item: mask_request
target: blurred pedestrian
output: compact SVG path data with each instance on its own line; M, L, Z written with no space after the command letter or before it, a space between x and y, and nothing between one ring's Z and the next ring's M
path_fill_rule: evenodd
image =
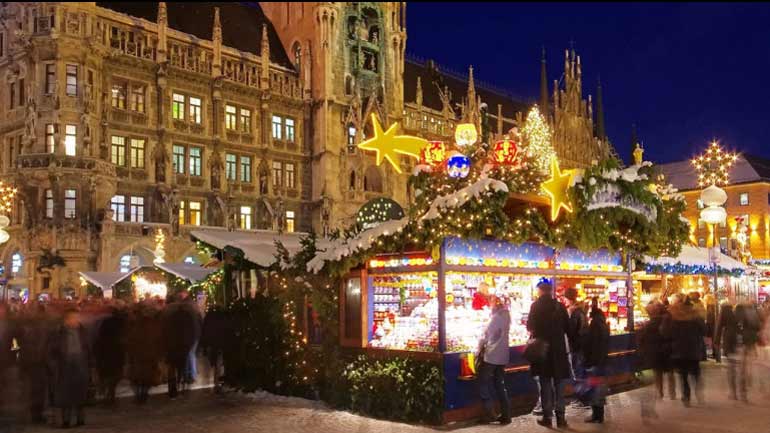
M570 361L573 374L573 389L578 398L577 403L581 405L587 402L586 394L590 389L586 383L586 377L584 355L582 345L588 333L588 317L585 311L585 303L577 301L578 293L575 288L567 288L564 295L567 305L569 331L568 336Z
M116 405L116 388L123 375L126 357L125 343L127 319L125 311L122 307L111 306L107 317L103 319L99 327L94 349L96 365L101 389L104 395L104 400L107 405Z
M26 390L30 420L34 423L46 423L44 413L49 382L48 366L49 344L49 339L52 332L50 320L42 303L31 307L24 315L18 327L17 338L19 346L19 363L22 382Z
M751 387L753 378L752 373L752 368L757 359L757 350L760 338L761 322L756 306L753 302L738 304L735 309L735 319L737 327L740 358L738 369L740 399L744 402L748 402L748 389Z
M716 332L716 343L720 348L727 362L727 374L729 398L732 400L738 400L738 376L740 361L740 355L738 349L738 325L733 307L729 302L725 302L721 307ZM745 393L746 389L742 386L746 384L741 378L741 393Z
M177 301L170 303L166 308L163 318L163 340L168 370L168 394L171 399L176 399L180 390L185 391L186 387L185 377L188 359L191 350L200 334L200 322L198 314L192 306L192 302L187 302L187 291L182 291L177 296Z
M598 306L598 298L594 297L592 303L588 333L584 337L584 341L582 345L588 382L591 390L591 401L592 415L586 419L586 423L604 423L605 398L607 393L606 364L608 356L610 331L604 314Z
M0 421L4 420L10 410L9 405L10 405L9 396L7 391L12 385L11 371L14 361L12 349L13 345L14 333L13 324L11 320L9 308L5 303L0 303L0 391L0 417Z
M161 364L163 357L163 332L160 308L153 300L146 300L134 305L131 309L128 325L126 347L129 365L129 376L131 384L134 390L137 404L143 404L147 402L150 388L161 383Z
M64 313L63 322L55 332L51 344L51 357L54 361L56 366L56 376L55 399L56 407L61 408L62 428L70 428L73 412L76 419L76 425L80 426L85 424L85 412L84 408L87 401L90 375L90 363L91 351L86 330L82 324L78 311L74 309L69 309Z
M703 401L700 363L703 359L704 349L704 338L706 330L705 318L692 302L691 298L680 294L674 303L669 307L670 318L666 318L663 324L663 333L671 339L672 345L671 359L676 367L681 381L682 401L686 407L690 407L691 393L690 381L692 380L699 403Z
M505 385L505 367L509 361L509 334L511 321L510 314L502 299L494 295L489 297L492 308L491 318L479 344L479 355L482 361L479 373L480 396L483 404L482 424L497 421L502 425L511 424L511 416L510 403ZM493 393L500 407L501 415L495 418L493 414Z
M553 288L550 283L543 281L537 285L539 298L532 304L528 317L527 328L533 340L542 342L545 349L543 359L536 361L532 361L530 370L533 376L537 376L540 382L543 417L537 421L541 426L552 427L554 414L556 418L557 426L561 428L567 427L567 422L565 416L564 388L571 374L567 350L567 337L569 330L568 322L569 318L565 307L553 297Z

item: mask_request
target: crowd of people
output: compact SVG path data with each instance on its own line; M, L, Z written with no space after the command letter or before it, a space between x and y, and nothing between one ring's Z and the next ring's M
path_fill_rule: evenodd
M671 399L677 399L677 381L681 400L685 407L690 407L693 394L700 404L704 399L701 363L708 359L709 346L716 362L726 361L729 398L747 402L749 389L757 376L760 390L770 396L770 301L758 306L755 302L733 303L724 301L718 310L713 297L702 300L699 292L692 292L654 300L645 306L650 320L638 331L639 367L654 371L654 385L649 388L653 394L642 400L642 414L645 419L656 417L655 401L664 398L666 389ZM567 428L565 389L571 384L576 406L590 406L591 414L584 422L603 424L606 400L610 333L605 316L596 298L590 299L590 306L579 300L575 289L564 290L565 304L555 298L552 285L544 281L537 285L538 297L532 304L527 321L530 338L523 355L530 363L530 370L538 387L539 399L533 413L540 416L536 423L549 428L555 421L558 428ZM503 299L487 294L492 310L492 317L479 345L479 360L480 395L484 409L482 423L510 423L510 405L504 380L504 369L509 361L508 335L510 327L510 317ZM494 402L500 407L500 416L494 416ZM756 369L762 370L757 375L751 374Z
M11 419L23 418L30 422L45 423L57 412L60 416L60 425L65 428L85 423L85 406L98 400L107 405L115 405L118 385L126 380L133 390L136 403L142 404L147 402L151 388L166 383L169 397L173 399L195 381L197 372L197 347L206 330L202 310L186 292L181 292L168 301L156 297L130 304L117 300L97 300L78 303L61 301L7 305L0 303L0 391L0 418ZM13 398L7 390L18 388L18 397ZM18 408L21 400L23 411Z

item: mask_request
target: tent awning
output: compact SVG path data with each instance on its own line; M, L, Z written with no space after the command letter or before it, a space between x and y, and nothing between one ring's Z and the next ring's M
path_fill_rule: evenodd
M159 263L154 265L159 269L181 278L189 281L193 283L203 280L210 274L217 270L214 268L206 268L199 265L186 263Z
M245 259L261 267L269 267L276 263L276 241L280 242L291 255L301 250L301 241L306 233L284 233L280 234L274 231L256 230L244 230L228 231L224 229L202 229L191 231L191 237L218 249L233 248L242 252ZM317 244L320 249L325 242L319 239Z
M679 256L674 258L670 257L661 257L655 258L649 257L645 257L645 263L652 266L659 265L663 266L670 265L701 266L710 266L709 253L709 248L698 247L689 245L684 245ZM732 270L746 270L747 266L741 262L720 252L719 257L718 266L723 269Z
M81 272L78 274L88 282L104 290L110 289L117 284L127 278L139 269L141 267L137 267L127 272Z

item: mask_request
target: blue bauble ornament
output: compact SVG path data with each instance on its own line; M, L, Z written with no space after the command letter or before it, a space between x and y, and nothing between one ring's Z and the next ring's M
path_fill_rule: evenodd
M467 177L470 171L471 161L468 157L458 152L455 152L447 159L446 166L447 173L449 177L454 178L463 178Z

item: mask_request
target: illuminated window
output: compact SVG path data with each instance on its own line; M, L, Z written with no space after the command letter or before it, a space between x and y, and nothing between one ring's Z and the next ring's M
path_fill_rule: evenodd
M749 205L749 193L745 192L744 193L740 193L739 198L739 203L741 206L745 206Z
M250 230L252 227L252 208L249 206L240 206L240 228L246 230Z
M230 105L225 105L225 123L226 129L231 130L237 130L237 107Z
M134 85L131 87L130 104L130 109L137 112L145 112L145 87L141 85Z
M247 156L240 156L240 165L241 169L240 172L241 176L240 180L246 183L250 183L252 178L251 175L251 157Z
M71 156L75 156L77 152L77 125L67 124L65 127L65 155Z
M295 232L295 215L294 211L286 211L286 232L291 233Z
M277 161L272 162L273 172L273 186L280 186L282 183L282 163Z
M111 162L116 165L121 166L125 166L125 137L117 136L112 136L111 143Z
M45 139L47 151L52 154L55 152L55 128L54 124L46 124L45 135Z
M202 106L200 98L192 97L188 98L190 109L190 121L197 124L201 124L202 120L202 110L201 106Z
M173 145L172 150L172 161L174 172L178 174L184 174L185 170L185 150L184 146L177 145Z
M287 188L291 189L295 189L295 165L292 163L286 163L285 166L286 183L285 184Z
M283 136L282 131L283 124L281 116L277 116L273 115L272 118L272 138L277 140L281 140Z
M185 209L186 209L185 202L180 200L179 204L178 219L178 223L180 226L185 224L186 220Z
M130 221L139 223L144 222L144 197L138 197L132 196L130 203Z
M285 124L285 140L293 143L295 140L295 123L293 119L289 118L284 118Z
M125 196L121 195L116 195L111 198L110 207L113 213L113 220L117 222L125 222Z
M195 176L201 176L202 158L202 149L199 147L189 147L189 174Z
M349 125L347 128L347 144L350 150L355 150L356 145L355 140L356 142L356 130L355 126Z
M113 84L111 90L111 103L112 107L122 109L126 109L126 89L127 85L124 83L120 83L116 84Z
M74 189L66 189L65 191L64 214L64 218L69 219L75 219L76 215L77 191Z
M55 76L56 76L55 70L56 64L50 63L45 65L45 93L49 95L54 93L56 84L56 80Z
M181 94L174 93L172 97L172 115L173 119L180 120L185 120L185 96Z
M240 111L240 126L241 132L247 133L251 133L251 112L249 109L241 108Z
M12 255L11 260L11 273L12 275L16 275L21 271L23 264L23 259L22 255L18 252L17 252Z
M234 181L236 180L237 172L237 156L233 154L226 154L226 166L225 164L226 171L226 176L227 180Z
M54 202L53 191L50 189L45 189L45 206L46 218L51 219L54 217Z
M130 255L124 255L120 257L119 270L122 273L126 273L130 271L131 269L132 256Z
M66 67L66 96L76 96L78 88L78 69L77 65L67 64Z
M131 138L131 146L130 159L132 168L138 168L142 169L145 168L145 139L137 139Z
M201 225L201 211L202 207L201 202L193 201L189 201L189 208L190 213L189 224L197 226Z

